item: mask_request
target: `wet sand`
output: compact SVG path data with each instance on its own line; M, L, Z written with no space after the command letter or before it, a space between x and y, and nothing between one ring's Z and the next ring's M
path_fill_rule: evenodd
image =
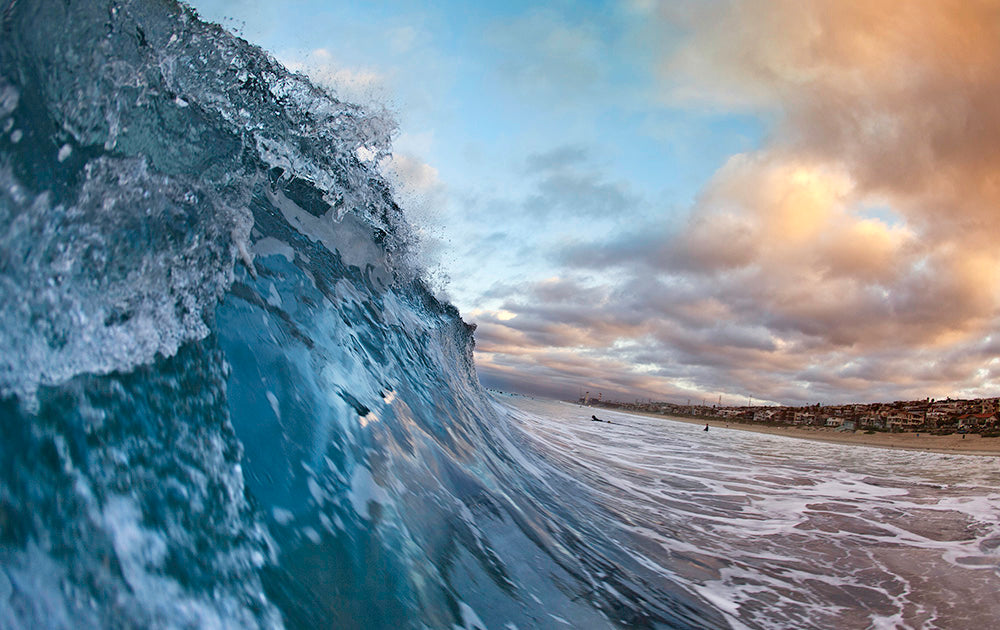
M615 411L704 426L707 422L710 428L724 428L841 444L945 453L992 456L1000 456L1000 438L983 438L976 434L961 435L957 434L938 436L922 433L882 433L866 434L862 431L848 432L841 432L831 428L819 427L777 427L739 423L733 421L696 419L627 410L609 409Z

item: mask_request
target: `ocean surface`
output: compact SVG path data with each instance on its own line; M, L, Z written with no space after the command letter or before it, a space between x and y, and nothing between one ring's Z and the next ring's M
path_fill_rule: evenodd
M618 548L617 552L723 613L730 628L990 628L1000 619L1000 603L993 595L1000 587L1000 458L942 454L841 445L714 427L706 433L700 425L554 402L506 398L498 404L550 466L543 475L570 479L598 510L590 518ZM611 424L587 420L594 413Z
M414 234L377 164L391 153L392 122L385 114L343 102L172 0L119 1L5 0L0 3L0 628L831 628L986 628L997 618L1000 504L998 459L897 452L807 443L602 412L612 424L588 422L591 409L485 393L473 364L474 330L428 289L413 256Z

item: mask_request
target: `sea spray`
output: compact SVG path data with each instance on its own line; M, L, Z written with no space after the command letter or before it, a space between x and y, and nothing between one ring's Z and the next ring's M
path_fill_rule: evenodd
M725 627L723 616L696 595L633 563L607 533L593 528L585 489L560 480L480 388L472 358L473 328L431 294L410 258L411 232L375 164L390 154L391 123L383 113L341 102L264 53L170 0L72 2L37 0L3 5L0 46L0 609L4 628L215 627L379 628L420 627Z

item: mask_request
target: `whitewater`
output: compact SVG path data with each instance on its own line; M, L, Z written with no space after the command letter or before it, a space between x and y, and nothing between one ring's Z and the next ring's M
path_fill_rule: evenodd
M415 256L416 238L378 165L391 155L392 122L384 112L344 102L174 0L5 0L0 15L0 628L945 628L984 628L1000 616L1000 497L997 459L821 445L605 412L612 424L588 422L591 410L569 404L487 394L479 384L473 359L474 329L429 290Z

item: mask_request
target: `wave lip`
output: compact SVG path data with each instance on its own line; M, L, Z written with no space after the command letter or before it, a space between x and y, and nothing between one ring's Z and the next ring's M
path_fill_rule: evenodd
M47 193L29 197L7 168L0 171L0 193L5 231L0 242L4 256L0 287L0 346L0 393L31 402L39 385L57 385L78 374L128 371L159 356L173 356L183 342L204 338L210 331L205 317L232 281L233 264L252 224L247 212L231 209L199 181L183 176L164 176L151 172L145 159L99 157L84 165L79 197L72 206L53 205Z
M504 627L567 623L582 627L722 627L718 611L622 556L620 546L590 524L595 506L578 485L565 484L479 385L472 356L474 329L430 292L409 257L412 234L376 165L388 153L392 126L383 113L343 103L173 0L65 2L7 2L0 40L0 434L0 617L14 627Z
M376 157L386 154L393 126L386 116L339 102L241 40L196 20L191 10L160 0L151 2L11 3L5 11L5 41L0 47L0 229L0 324L4 352L0 361L0 395L16 395L31 407L38 386L56 384L78 374L126 370L176 352L180 344L208 335L212 308L232 281L235 261L249 262L248 241L253 219L246 206L260 178L271 176L314 192L314 203L331 208L338 219L351 210L394 238L386 240L399 249L409 240L398 208L388 200L388 187L356 156L360 147Z

